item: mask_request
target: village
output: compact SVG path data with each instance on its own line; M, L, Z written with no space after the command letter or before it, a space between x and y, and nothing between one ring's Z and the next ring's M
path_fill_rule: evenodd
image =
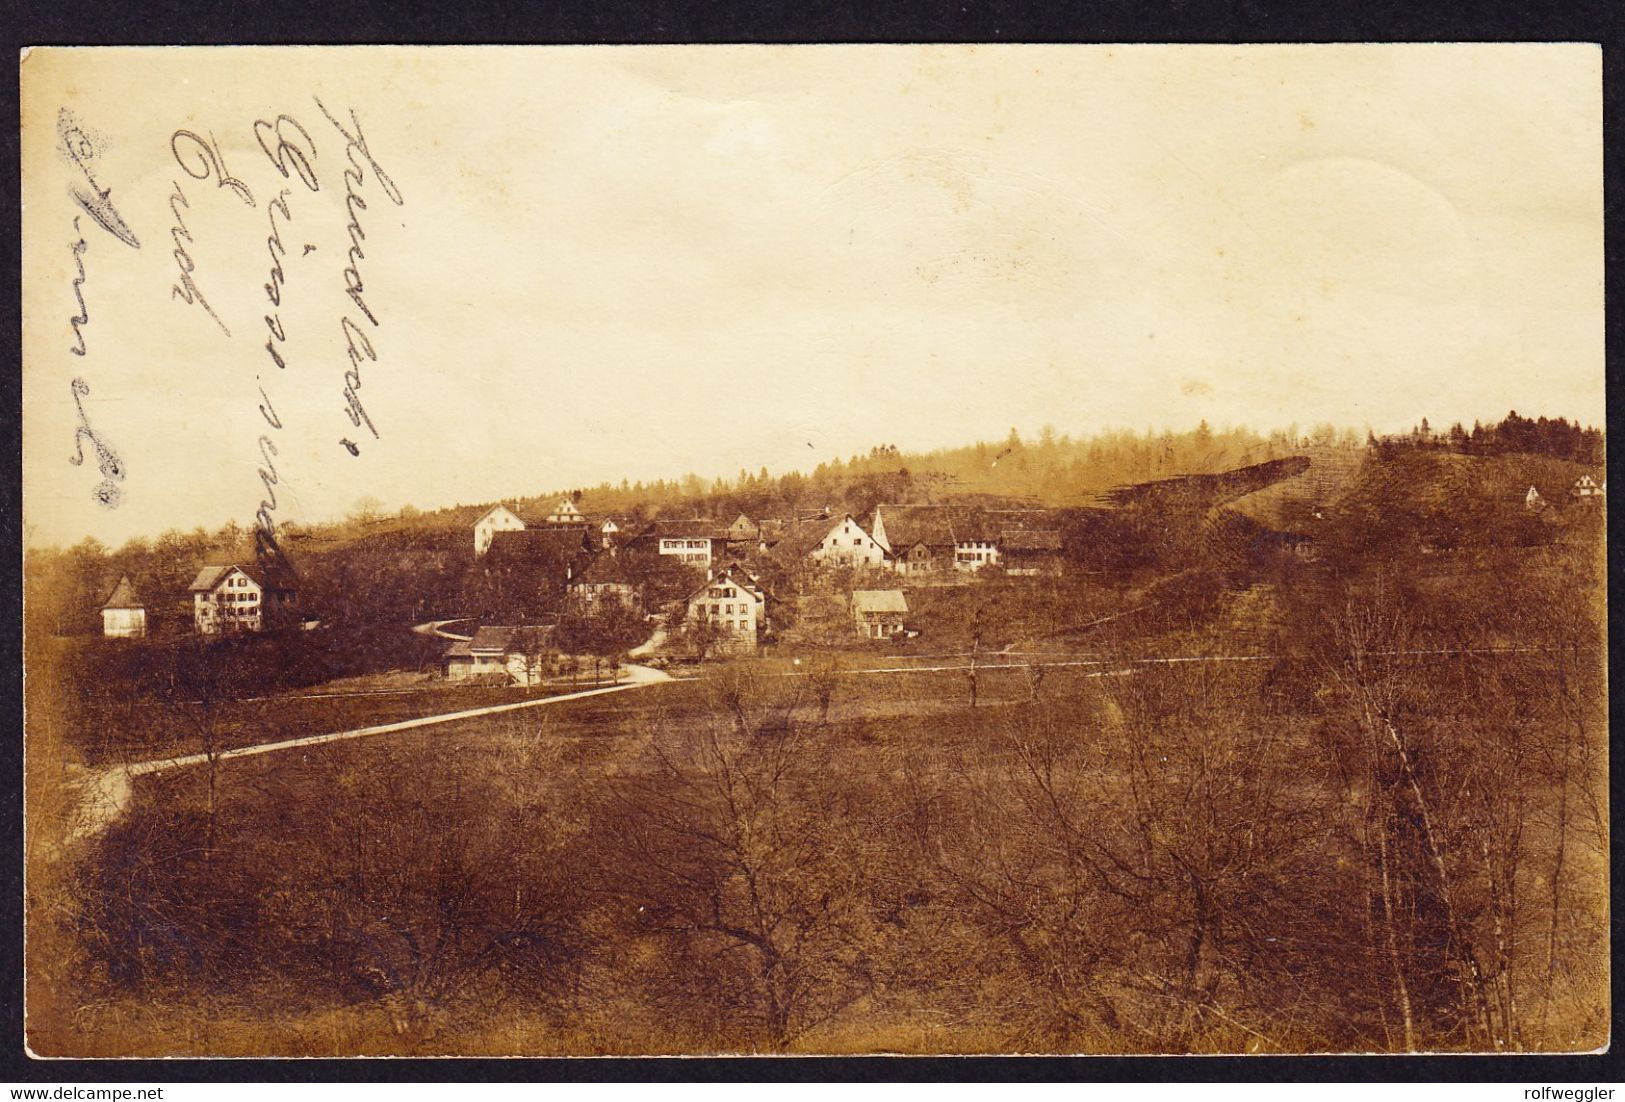
M635 522L625 517L591 517L566 496L544 515L527 517L503 503L491 507L472 525L470 556L490 572L521 575L548 608L532 622L490 623L477 616L441 622L436 633L453 640L442 657L445 679L530 682L535 675L534 650L548 646L564 607L588 618L635 617L650 634L637 650L655 661L748 656L777 641L776 625L794 617L795 598L779 591L787 583L802 589L815 578L827 604L832 580L853 637L872 642L913 638L905 587L967 585L986 573L1018 578L1060 574L1062 535L1051 510L1005 503L880 505L863 518L829 512L787 520L740 515L725 526L697 518ZM314 625L301 614L296 577L252 562L204 563L188 587L194 632L201 636L231 635ZM101 609L105 637L138 638L147 635L147 610L129 577L121 577Z
M727 525L701 517L640 521L626 516L591 516L578 507L579 494L561 497L544 514L528 516L505 504L492 505L473 523L468 548L472 569L500 579L518 579L532 600L528 617L508 622L486 610L424 624L447 643L438 670L446 682L529 685L544 679L567 640L558 637L562 614L601 627L612 620L619 651L655 666L753 656L780 643L784 628L816 609L826 629L819 642L838 645L843 630L852 644L904 643L921 635L910 616L909 589L972 585L983 579L1057 578L1067 560L1058 511L1010 500L877 505L863 517L828 510L789 519L737 516ZM187 589L193 633L207 637L317 626L300 606L298 578L290 573L248 561L203 563ZM101 609L102 635L120 640L147 636L147 609L129 577L121 576ZM1605 503L1607 482L1583 473L1566 488L1568 506ZM1527 514L1554 523L1564 514L1532 484L1521 499ZM1312 539L1281 533L1281 543L1298 557L1314 554Z

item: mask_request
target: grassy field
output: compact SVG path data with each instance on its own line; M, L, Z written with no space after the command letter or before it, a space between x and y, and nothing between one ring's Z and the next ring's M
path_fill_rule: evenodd
M962 673L840 673L826 711L805 677L780 663L740 663L707 678L668 682L605 697L360 740L222 762L215 775L216 838L209 861L199 859L199 822L211 800L208 769L197 765L135 779L129 808L101 843L118 909L137 899L145 913L145 948L119 966L143 977L142 997L95 1000L74 1011L84 1035L101 1037L99 1055L217 1052L433 1052L457 1021L458 1052L657 1051L681 1042L648 1006L607 996L617 983L609 960L578 979L604 1000L605 1008L557 1037L549 1013L532 1005L510 1016L466 999L439 997L421 1014L349 972L356 963L312 965L306 956L315 935L295 914L336 875L350 890L364 849L375 846L384 863L369 868L387 881L364 923L414 920L414 889L400 878L410 866L433 881L435 860L452 860L467 876L533 875L525 861L485 863L491 833L524 821L528 846L572 845L591 824L618 781L650 764L643 751L661 731L692 737L727 717L730 686L747 685L754 720L771 729L779 719L821 727L841 747L833 780L858 787L903 781L903 762L913 755L980 754L1031 692L1014 674L982 674L975 713L968 706L968 685ZM183 1026L189 1001L201 994L212 1002L208 1026ZM354 704L322 701L321 727L354 718ZM463 1030L471 1013L482 1023L473 1050ZM1048 687L1065 692L1080 675L1062 671ZM30 1042L41 1052L56 1048L50 1034L34 1033ZM132 870L118 855L140 848L142 866ZM254 870L250 882L222 878L223 870ZM382 824L406 825L399 836ZM153 858L165 871L153 880Z
M247 700L224 701L206 711L195 704L130 701L56 712L63 740L84 764L95 767L203 752L206 744L215 751L378 725L444 713L543 698L611 682L594 682L590 677L528 686L471 686L413 674L410 685L389 678L390 687L357 687L353 681ZM30 722L50 722L43 716Z

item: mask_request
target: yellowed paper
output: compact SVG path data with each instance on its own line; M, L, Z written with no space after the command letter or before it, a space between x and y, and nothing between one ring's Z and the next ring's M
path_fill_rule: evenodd
M30 1046L50 1056L806 1052L1586 1050L1606 1042L1606 807L1601 584L1604 414L1600 50L1582 43L1307 47L999 46L30 49L22 61L25 550L28 554ZM501 687L452 684L485 628L501 628ZM1539 607L1510 622L1485 596L1522 584ZM718 619L750 644L730 651L694 626ZM788 776L763 744L790 738L803 771ZM485 552L534 545L503 575ZM604 692L532 709L534 693ZM1222 789L1279 816L1259 826ZM1174 811L1211 797L1205 827Z

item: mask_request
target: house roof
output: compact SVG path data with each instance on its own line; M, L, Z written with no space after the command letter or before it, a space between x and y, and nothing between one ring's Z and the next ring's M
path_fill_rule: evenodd
M653 521L647 533L660 537L706 538L716 539L726 538L725 533L719 532L714 522L704 519L665 519Z
M1005 519L984 508L973 506L946 505L877 506L883 525L887 543L894 548L904 548L920 542L933 547L945 547L964 542L989 542L997 540L1006 523Z
M232 563L228 564L208 564L200 568L199 572L188 587L188 592L213 591L234 570L243 574L263 589L293 590L293 578L289 569L264 568L257 564Z
M474 636L462 644L455 644L448 653L454 652L458 645L466 647L466 653L500 654L507 652L517 628L513 626L488 625L477 627Z
M955 514L965 510L941 506L902 506L887 505L877 507L887 544L896 552L920 543L933 547L948 547L957 542L954 524Z
M212 591L221 579L234 568L230 565L209 564L200 568L199 572L188 587L188 592L207 591Z
M1051 522L1043 509L993 508L977 505L945 503L921 505L882 505L875 507L888 545L895 555L921 543L933 548L947 548L962 542L995 542L1021 550L1059 550L1059 533L1040 526Z
M621 556L606 550L593 557L589 563L573 579L572 584L632 584L632 579Z
M505 555L527 561L567 557L586 552L590 546L581 525L553 525L512 531L500 531L493 533L489 551L500 559Z
M852 606L855 613L905 613L909 610L902 590L855 590L852 594Z
M447 658L464 657L471 657L472 653L469 640L460 640L453 643L445 652L443 657Z
M105 609L143 609L144 607L127 575L121 577L107 601L101 608Z
M689 594L685 601L691 601L703 594L709 587L722 583L730 583L749 592L765 603L771 596L762 584L741 565L737 563L733 563L717 572Z
M528 521L514 509L502 503L498 503L479 516L474 523L477 525L499 510L507 512L523 523L528 525Z
M772 545L772 550L781 560L798 558L807 555L820 546L837 522L824 518L796 521L782 527Z

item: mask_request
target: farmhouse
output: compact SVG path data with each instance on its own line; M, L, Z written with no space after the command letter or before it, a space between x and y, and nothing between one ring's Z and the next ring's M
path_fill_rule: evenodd
M1535 487L1531 484L1524 498L1526 509L1533 511L1538 511L1544 508L1546 504L1545 500Z
M769 630L768 610L770 595L758 580L737 564L731 564L692 593L687 600L687 617L690 624L711 624L726 636L720 648L736 652L754 652L760 635Z
M893 569L905 575L920 576L973 573L1012 557L1006 564L1010 573L1027 575L1053 572L1058 567L1061 544L1059 532L1042 510L989 508L957 505L884 505L875 507L874 538L888 548L888 560Z
M444 673L449 680L465 680L478 677L489 678L528 686L544 680L552 629L544 625L486 625L477 628L472 638L454 642L442 657Z
M851 604L853 619L858 632L865 637L878 639L889 638L904 631L904 619L909 609L902 590L857 590L852 593Z
M627 607L636 607L639 602L637 587L626 567L624 559L611 549L599 552L574 578L569 585L570 594L589 606L596 606L605 601L616 601Z
M147 634L146 611L127 576L121 576L111 595L101 609L104 636L116 638L141 638Z
M851 514L846 514L841 521L827 529L817 545L808 554L814 561L824 565L884 567L887 563L888 553L886 546L869 533Z
M211 564L203 566L188 588L193 597L195 631L200 634L213 634L263 630L282 621L292 610L296 593L285 579L275 577L257 567Z

